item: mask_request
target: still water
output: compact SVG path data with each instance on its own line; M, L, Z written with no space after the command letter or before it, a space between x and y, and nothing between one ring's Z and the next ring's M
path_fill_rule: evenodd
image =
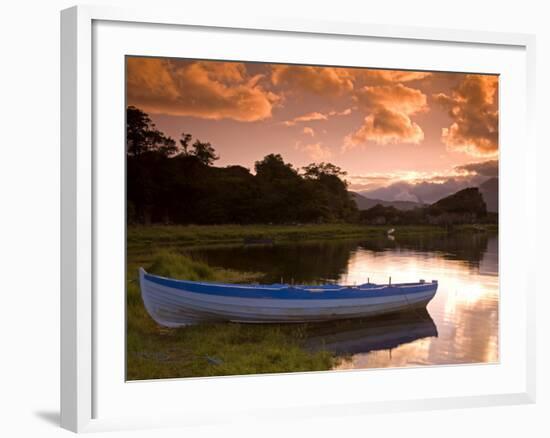
M498 277L498 235L476 234L455 234L442 237L409 237L405 240L382 238L371 240L339 240L307 243L264 245L241 245L193 250L193 255L213 266L265 273L262 282L326 283L333 282L342 284L387 283L390 276L393 283L437 279L439 283L437 294L424 311L414 311L362 321L352 321L320 324L311 331L305 345L310 349L324 348L343 356L339 368L371 368L445 364L498 362L499 302Z

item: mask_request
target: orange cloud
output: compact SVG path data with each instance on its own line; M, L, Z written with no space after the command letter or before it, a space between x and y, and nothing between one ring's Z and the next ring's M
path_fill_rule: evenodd
M487 160L489 161L476 162L465 164L466 165L455 166L455 170L460 173L473 174L491 177L498 177L499 171L499 165L498 160Z
M284 85L303 90L316 94L326 96L337 96L353 90L353 78L349 70L344 68L324 67L282 65L277 65L272 68L271 80L274 85Z
M333 155L331 150L320 142L308 144L303 144L298 141L295 146L297 149L307 153L310 158L317 162L327 161L332 158Z
M250 76L243 63L207 62L196 61L192 62L158 58L148 58L132 57L127 59L127 103L138 107L149 113L197 117L216 120L226 118L241 121L255 121L271 117L273 105L279 100L278 96L264 89L259 83L262 75Z
M330 116L343 116L350 115L352 111L352 109L350 108L348 108L342 111L331 111L327 114Z
M355 98L360 106L369 109L379 107L384 107L385 109L410 115L418 112L427 110L427 96L419 90L405 86L399 83L399 84L380 86L366 86L356 92Z
M297 124L297 123L315 121L323 120L327 120L328 119L327 115L323 114L319 112L311 112L313 113L308 113L301 116L295 117L294 119L283 122L286 126L293 126Z
M303 129L303 133L307 135L309 135L313 137L315 135L315 131L310 127L304 127Z
M284 85L324 96L337 96L353 92L358 85L381 85L410 82L424 79L434 75L430 72L414 71L384 70L361 68L322 67L308 66L278 65L272 67L271 81L275 85Z
M363 125L355 132L345 137L344 142L344 150L371 141L380 144L398 143L396 142L419 144L424 138L424 134L419 125L411 120L411 115L428 110L426 95L417 89L411 88L400 83L388 85L366 86L357 91L354 97L360 109L371 113L364 119Z
M378 108L364 119L363 125L355 132L345 137L344 142L344 149L348 149L368 141L373 141L379 144L385 144L401 142L419 144L424 138L424 134L419 125L411 121L407 114L382 108Z
M357 68L343 68L300 66L278 66L272 68L272 84L280 86L286 86L324 96L336 96L347 95L356 102L359 109L367 113L364 124L354 133L345 138L345 149L370 140L380 144L400 142L411 143L418 143L423 140L424 134L420 126L412 121L410 116L419 112L428 110L427 97L420 90L403 85L403 83L422 80L433 74L428 72L384 70L373 70ZM327 120L328 116L351 114L352 110L349 108L341 112L333 111L325 114L313 113L284 122L285 126L292 126L300 122L316 120ZM363 83L362 89L357 87Z
M410 82L424 79L434 75L430 72L414 71L384 70L368 69L354 69L354 76L355 78L371 85L381 84Z
M459 85L454 89L450 95L440 93L433 96L435 100L448 110L448 115L454 122L448 127L442 129L442 140L449 150L463 152L475 156L495 156L498 152L498 104L497 100L498 82L498 76L476 75L466 75Z
M352 110L349 108L342 111L331 111L325 114L324 113L316 112L308 113L304 115L296 117L294 119L282 122L287 126L293 126L297 124L297 123L315 121L328 120L329 117L336 116L343 116L351 114Z

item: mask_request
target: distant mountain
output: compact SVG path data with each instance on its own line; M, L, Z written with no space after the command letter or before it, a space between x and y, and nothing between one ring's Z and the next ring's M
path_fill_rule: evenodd
M436 202L427 207L427 213L431 215L452 214L456 214L460 215L465 214L479 216L485 215L486 207L483 197L480 191L477 187L471 187L459 191Z
M419 205L419 208L404 210L400 210L390 202L386 202L384 206L379 200L373 200L366 198L361 199L355 196L356 202L362 202L363 206L371 204L370 200L378 205L359 211L359 219L361 223L377 225L399 224L404 225L427 224L443 226L450 226L458 224L473 224L490 220L494 220L497 216L488 216L485 201L478 187L470 187L458 191L431 204Z
M424 205L416 202L408 201L387 201L379 199L374 199L366 197L356 192L349 191L349 193L355 201L358 209L361 210L367 210L377 205L381 205L385 207L393 207L399 210L407 211L416 208L421 207Z
M479 186L479 190L482 195L487 207L487 212L498 212L498 201L499 183L498 178L494 177L486 181Z

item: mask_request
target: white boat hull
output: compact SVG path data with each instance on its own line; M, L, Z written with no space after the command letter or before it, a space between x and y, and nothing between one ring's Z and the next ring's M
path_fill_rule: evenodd
M256 298L251 292L250 296L221 296L217 294L199 293L172 287L168 282L177 280L161 279L165 282L159 282L157 277L151 276L140 269L140 284L143 301L148 312L158 324L169 327L176 327L205 322L227 321L253 323L292 323L317 322L341 319L362 318L424 306L435 296L437 283L432 287L421 285L417 288L407 286L410 293L395 293L399 285L374 287L371 296L362 296L357 298L307 299ZM395 291L386 295L382 293L384 288Z

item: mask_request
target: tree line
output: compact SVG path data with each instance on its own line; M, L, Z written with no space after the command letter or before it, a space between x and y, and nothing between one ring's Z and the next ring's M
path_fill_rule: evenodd
M129 223L220 224L354 222L358 220L359 212L347 189L344 170L330 163L313 163L301 169L296 169L279 154L270 154L255 162L253 174L249 169L238 165L217 168L213 163L220 158L212 144L193 138L190 133L183 132L177 142L157 129L148 114L133 106L129 106L126 113L127 183L127 219Z

